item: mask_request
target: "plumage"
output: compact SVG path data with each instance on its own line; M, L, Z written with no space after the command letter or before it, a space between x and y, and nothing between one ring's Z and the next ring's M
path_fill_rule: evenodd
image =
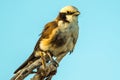
M46 24L41 34L41 36L36 44L36 45L33 52L29 58L13 73L19 72L18 71L23 68L31 61L33 61L40 58L40 56L35 56L41 51L50 51L53 56L56 57L57 57L62 54L67 54L68 52L72 52L75 46L78 36L79 31L78 22L78 15L80 14L77 8L73 6L67 6L63 8L62 8L59 13L55 20Z

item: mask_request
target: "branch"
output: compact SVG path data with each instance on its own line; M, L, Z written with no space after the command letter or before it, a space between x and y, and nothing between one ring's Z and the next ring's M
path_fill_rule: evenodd
M46 73L47 71L47 77L46 75L42 75L41 77L40 73L39 73L35 75L34 76L31 80L51 80L54 75L55 75L57 71L57 67L56 67L51 63L48 65L47 65L46 69L47 67ZM65 52L61 53L58 57L57 55L56 60L59 64L60 62L64 57L67 53L68 52ZM38 70L42 72L42 69Z
M33 70L41 65L41 58L37 60L32 63L27 65L27 66L16 73L11 79L12 80L22 80L27 76L33 72Z
M24 78L28 76L30 74L36 74L33 76L34 77L30 79L33 80L51 80L54 75L55 75L57 71L57 67L59 66L57 66L52 62L50 62L50 58L48 58L47 54L45 57L46 65L45 69L43 68L44 66L42 63L42 58L40 58L33 62L31 62L25 67L16 73L11 79L12 80L24 80ZM56 57L56 61L59 63L66 54L66 52L62 53L58 56ZM37 69L37 71L36 72L33 70Z

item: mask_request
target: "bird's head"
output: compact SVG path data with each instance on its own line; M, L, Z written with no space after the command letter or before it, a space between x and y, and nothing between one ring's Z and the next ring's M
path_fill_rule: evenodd
M59 14L58 19L65 21L72 22L73 21L77 21L78 19L78 17L80 13L76 7L72 6L66 6L60 10Z

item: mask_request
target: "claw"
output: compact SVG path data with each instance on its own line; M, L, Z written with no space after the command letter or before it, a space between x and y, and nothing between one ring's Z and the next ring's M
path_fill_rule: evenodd
M52 61L51 61L54 66L56 67L60 66L59 65L57 61L53 59Z

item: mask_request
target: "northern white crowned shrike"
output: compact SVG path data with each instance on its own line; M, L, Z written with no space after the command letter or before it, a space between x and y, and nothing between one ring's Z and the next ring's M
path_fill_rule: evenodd
M76 42L78 38L79 27L78 24L78 17L80 13L76 7L72 6L67 6L63 8L62 8L59 13L57 17L52 21L46 24L43 31L42 30L41 36L38 41L35 47L33 52L29 58L13 73L19 72L18 71L26 66L30 61L34 61L39 58L43 56L40 55L41 52L48 52L53 56L51 57L55 57L59 60L60 60L69 52L71 53L73 50L75 46ZM61 58L59 58L60 55L64 56Z

